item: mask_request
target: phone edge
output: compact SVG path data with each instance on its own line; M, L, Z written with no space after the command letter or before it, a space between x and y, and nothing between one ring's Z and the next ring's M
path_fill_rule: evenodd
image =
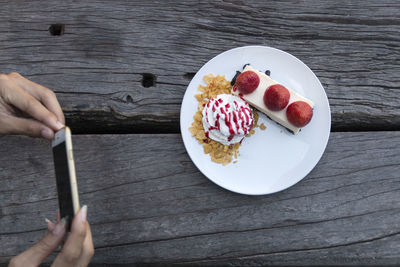
M76 175L74 159L73 154L72 140L72 136L70 128L66 126L65 129L65 138L67 154L67 160L70 176L69 174L73 205L74 210L74 214L78 214L77 213L80 209L79 194L77 184L77 179Z

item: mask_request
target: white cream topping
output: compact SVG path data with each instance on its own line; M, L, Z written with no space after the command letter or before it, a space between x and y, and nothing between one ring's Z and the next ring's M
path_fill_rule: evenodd
M202 121L206 136L225 145L237 143L241 141L249 132L253 126L254 120L251 108L246 102L239 97L229 94L221 94L214 98L210 99L208 103L205 106L202 113L203 115Z
M267 108L264 103L263 98L264 94L268 87L274 84L280 84L265 74L248 65L244 68L243 72L248 71L252 71L256 73L260 78L260 82L256 90L249 94L241 95L248 103L267 115L273 120L292 131L296 135L300 130L300 128L296 127L289 122L286 115L286 110L289 105L294 102L299 101L303 101L309 104L313 108L314 104L311 100L304 97L300 95L294 91L286 87L290 93L290 97L288 105L282 110L278 111L272 111ZM239 91L233 87L232 92L235 95L239 95Z

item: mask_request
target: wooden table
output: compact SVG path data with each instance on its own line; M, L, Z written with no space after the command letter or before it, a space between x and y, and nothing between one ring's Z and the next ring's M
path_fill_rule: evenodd
M228 265L400 264L400 99L400 3L396 1L267 1L133 1L58 1L49 2L39 1L1 1L0 18L0 72L17 71L29 78L54 90L64 110L68 123L75 134L74 143L81 202L88 205L96 252L92 266L169 265ZM265 45L285 50L304 61L319 77L329 98L332 114L332 132L326 152L314 170L298 184L280 193L258 197L235 194L218 187L201 174L188 157L180 136L179 113L183 95L189 82L199 68L212 57L228 49L245 45ZM6 136L0 139L0 264L6 265L10 258L33 244L45 234L45 217L54 218L57 204L53 165L50 145L47 141L22 137Z

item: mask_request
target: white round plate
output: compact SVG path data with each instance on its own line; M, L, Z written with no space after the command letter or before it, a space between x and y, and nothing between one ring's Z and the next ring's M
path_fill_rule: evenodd
M203 174L219 186L234 192L250 195L259 195L268 194L283 190L293 185L301 180L313 169L320 159L326 147L330 132L331 119L329 103L323 87L313 72L300 60L286 52L274 48L261 46L247 46L229 50L218 55L205 64L196 74L191 81L184 96L181 108L180 121L181 133L187 152L194 163ZM299 134L294 135L281 126L272 121L260 112L259 124L264 123L268 128L263 131L257 127L255 134L244 139L239 149L240 153L236 163L231 163L225 166L212 162L210 156L204 153L203 148L191 134L189 128L193 121L193 115L197 112L198 103L194 95L199 93L197 89L200 84L205 85L202 77L210 73L223 75L230 81L238 70L242 71L242 66L248 63L260 71L271 70L271 78L312 100L315 104L313 117L310 123L302 129Z

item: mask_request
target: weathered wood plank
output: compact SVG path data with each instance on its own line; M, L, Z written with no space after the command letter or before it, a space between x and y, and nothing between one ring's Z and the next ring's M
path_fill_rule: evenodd
M400 132L332 133L326 152L320 162L307 178L288 190L268 196L251 197L228 192L216 186L199 173L186 154L179 135L109 135L75 136L74 143L81 202L88 205L96 252L93 262L100 264L180 264L185 263L206 265L225 264L249 264L254 265L277 264L297 265L326 264L400 264L400 214L400 187L399 178L400 154ZM0 137L0 246L0 263L5 263L9 258L39 239L45 233L44 217L53 218L57 204L50 146L47 142L20 137Z
M3 1L0 16L0 66L1 72L18 71L30 78L55 90L65 111L69 124L79 133L178 132L180 103L186 87L194 73L207 61L222 51L235 47L254 44L273 46L287 51L298 57L314 70L326 89L332 108L332 127L333 131L386 130L400 130L399 88L400 84L400 3L396 1L319 1L225 1L105 1L95 0L80 2L62 0L44 4L40 1ZM142 86L142 73L151 73L157 76L156 86L146 88ZM64 34L60 36L51 36L47 28L54 23L65 24Z

